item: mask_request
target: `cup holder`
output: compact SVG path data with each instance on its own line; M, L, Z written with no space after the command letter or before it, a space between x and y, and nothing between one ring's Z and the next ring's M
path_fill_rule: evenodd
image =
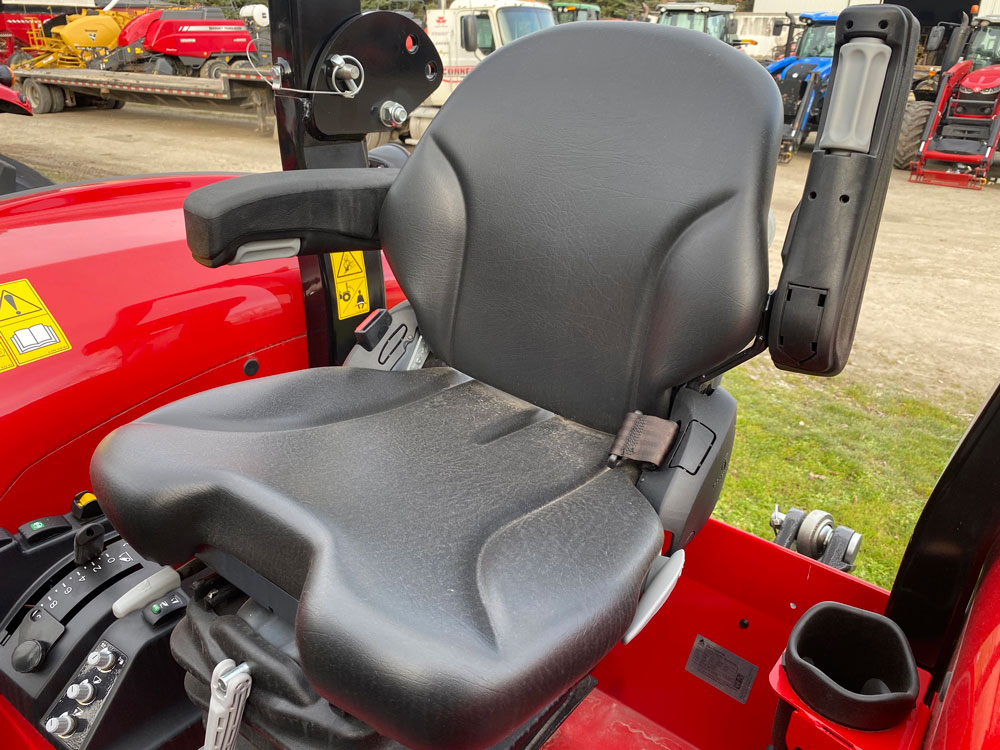
M783 660L789 684L808 707L825 718L849 728L873 731L889 729L903 720L915 706L919 689L917 669L909 644L898 625L884 616L838 603L824 602L809 609L793 628Z

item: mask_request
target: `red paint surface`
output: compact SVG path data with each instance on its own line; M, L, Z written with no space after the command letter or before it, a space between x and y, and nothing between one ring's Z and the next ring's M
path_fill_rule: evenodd
M30 103L24 95L0 84L0 113L17 114L31 116L33 113Z
M686 549L686 565L678 584L661 610L631 644L618 646L593 670L601 690L697 747L707 750L760 750L768 745L777 699L768 684L767 674L784 649L791 627L810 606L824 600L835 600L882 613L888 592L712 519ZM699 634L757 666L757 674L745 705L685 670L694 641ZM739 627L744 618L749 627Z
M146 50L167 54L203 57L221 53L239 53L244 54L248 51L256 51L252 38L243 22L237 19L161 19L162 11L156 10L139 16L125 26L119 36L118 45L123 46L141 41Z
M965 88L978 92L982 90L1000 86L1000 65L990 65L968 73L962 81L960 85Z
M93 449L110 430L179 397L244 379L243 363L252 356L260 363L258 377L307 367L307 357L301 283L296 259L206 269L192 260L185 239L181 203L192 190L229 177L224 175L174 175L117 180L72 186L0 200L0 283L27 278L63 329L73 349L0 374L0 416L4 431L4 460L0 462L0 527L12 529L36 516L65 512L74 493L89 487L88 468ZM398 283L383 260L389 307L404 299Z
M0 747L12 750L51 750L52 746L24 719L4 697L0 694Z
M777 662L769 673L769 682L775 693L795 708L786 733L786 742L789 747L805 750L915 750L921 746L931 712L921 699L905 720L892 729L877 732L856 730L829 721L815 713L804 704L789 684L784 670ZM923 670L918 670L920 685L919 696L925 695L930 680L930 674Z
M943 699L934 706L932 722L924 748L928 750L1000 750L1000 553L996 553L980 584L951 669L952 675Z
M244 378L241 365L252 355L260 361L260 376L307 366L300 276L295 259L207 270L193 261L186 245L181 204L191 189L219 180L221 176L170 176L69 187L0 201L0 283L27 278L68 337L72 350L0 373L0 422L3 426L4 457L0 464L0 525L10 529L37 516L65 512L74 493L89 487L88 466L94 446L114 427L183 395Z
M595 689L581 703L543 746L541 750L579 750L584 747L590 750L697 750L692 746L632 709L617 701L599 689Z
M0 10L0 64L6 64L10 57L16 50L29 46L28 32L34 22L43 23L53 17L53 13L49 12L27 13L18 13ZM67 8L67 12L73 10Z

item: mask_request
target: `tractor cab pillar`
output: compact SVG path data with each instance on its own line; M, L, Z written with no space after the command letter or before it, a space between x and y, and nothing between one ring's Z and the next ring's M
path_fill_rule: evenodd
M367 168L370 162L365 143L366 133L388 131L424 100L440 85L442 64L434 45L414 22L401 14L377 11L361 14L358 0L302 3L291 0L278 0L270 5L275 109L283 170ZM338 251L300 257L311 367L342 363L355 342L354 329L370 312L386 305L381 255L376 244L351 246L349 241Z

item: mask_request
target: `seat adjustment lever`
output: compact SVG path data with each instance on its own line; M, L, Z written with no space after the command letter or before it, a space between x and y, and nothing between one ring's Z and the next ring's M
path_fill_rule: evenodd
M665 602L676 585L683 569L685 557L684 550L679 550L670 556L660 556L654 560L643 587L633 619L620 641L626 645L643 629Z

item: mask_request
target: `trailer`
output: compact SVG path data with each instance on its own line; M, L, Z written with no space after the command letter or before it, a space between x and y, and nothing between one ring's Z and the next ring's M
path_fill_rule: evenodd
M216 78L201 78L86 69L48 69L18 70L16 86L25 93L37 115L80 106L98 106L117 108L129 102L231 111L248 110L257 116L257 131L270 136L275 122L270 72L227 68Z

